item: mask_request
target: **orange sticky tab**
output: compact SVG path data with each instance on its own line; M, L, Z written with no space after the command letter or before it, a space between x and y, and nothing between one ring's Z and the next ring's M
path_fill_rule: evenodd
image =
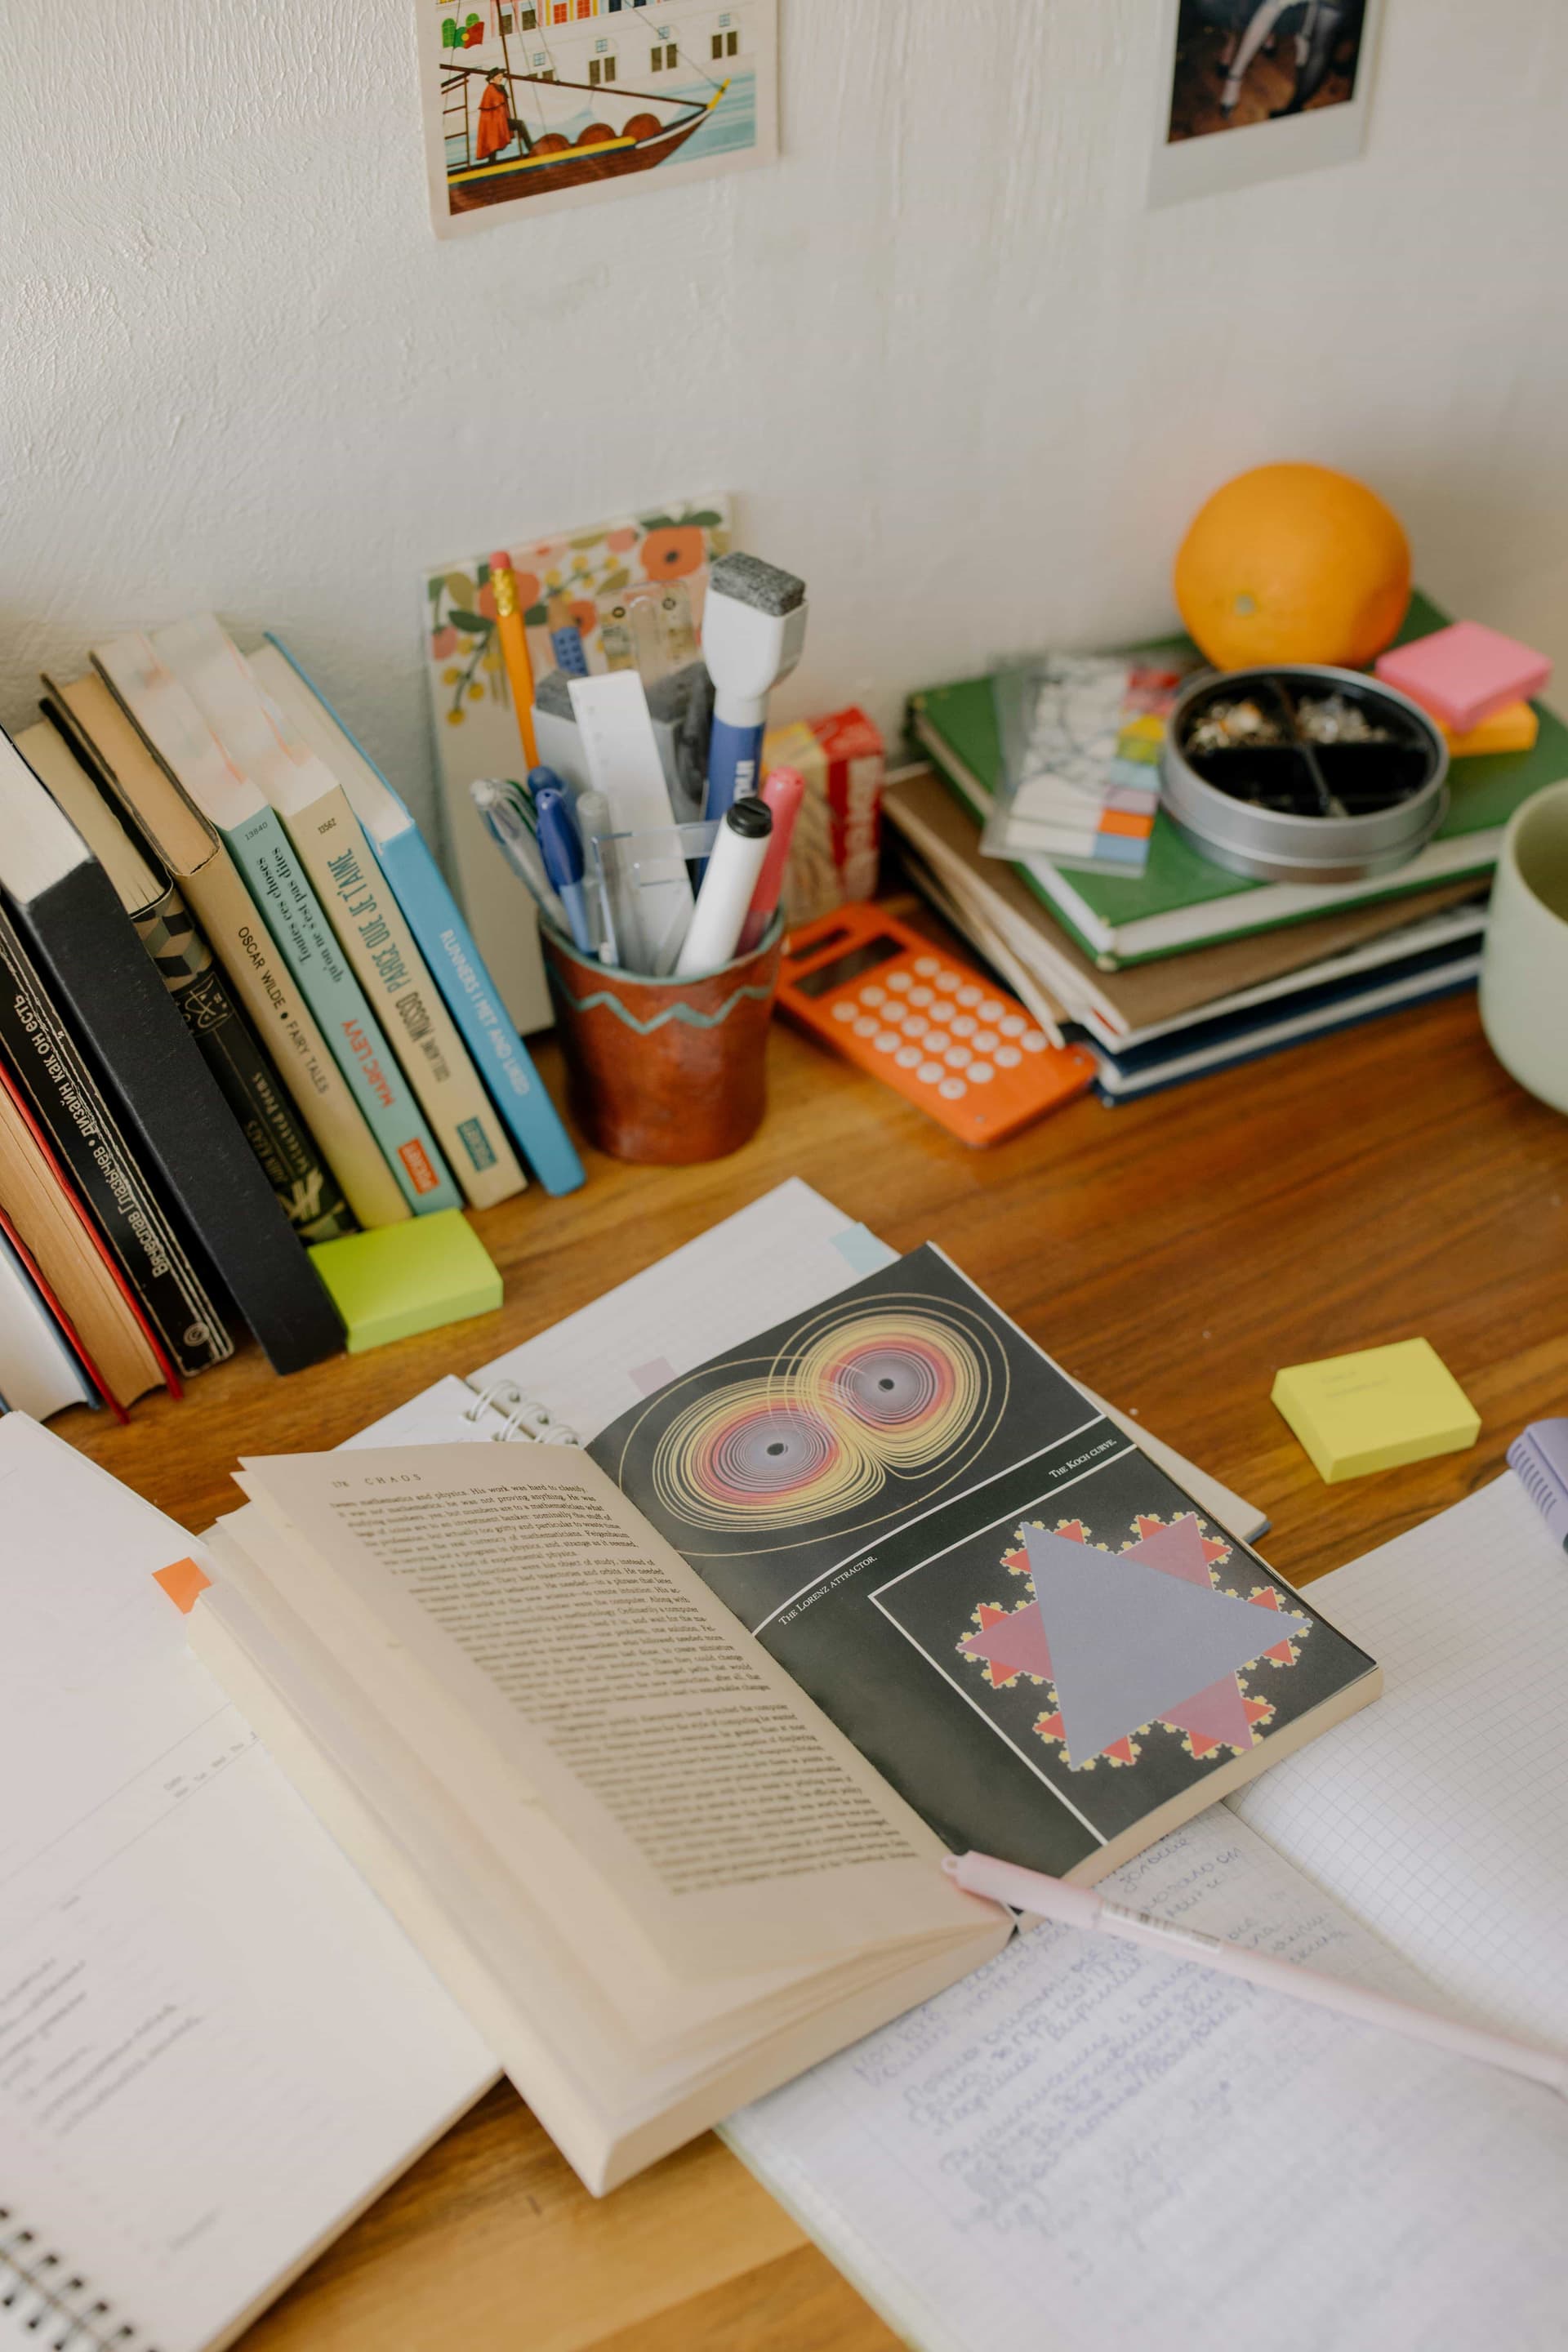
M186 1557L153 1572L153 1579L163 1590L182 1613L190 1613L200 1593L212 1582L210 1579L194 1559Z
M1136 838L1147 837L1152 831L1153 820L1152 815L1110 808L1101 812L1098 830L1103 834Z

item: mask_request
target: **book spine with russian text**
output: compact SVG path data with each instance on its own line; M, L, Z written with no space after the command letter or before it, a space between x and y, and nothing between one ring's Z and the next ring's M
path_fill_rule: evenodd
M96 1225L126 1286L149 1323L158 1346L182 1375L189 1376L232 1355L234 1343L211 1297L163 1210L16 929L0 908L0 1055Z

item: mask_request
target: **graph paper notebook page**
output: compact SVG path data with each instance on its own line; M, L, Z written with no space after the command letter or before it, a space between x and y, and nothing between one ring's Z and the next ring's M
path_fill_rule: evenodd
M1562 1707L1568 1652L1568 1562L1510 1472L1423 1526L1312 1584L1310 1593L1346 1631L1385 1661L1385 1690L1377 1708L1247 1790L1235 1805L1242 1818L1420 1967L1427 1978L1476 2014L1521 2037L1568 2047L1568 1731Z
M1270 2279L1270 2340L1294 2352L1556 2347L1568 2294L1568 2256L1547 2217L1564 2194L1568 2109L1552 2095L1254 1992L1236 2011L1257 2037L1245 2068L1229 2028L1199 2053L1159 1989L1177 1985L1188 2004L1231 2003L1218 1979L1053 1929L1025 1940L972 1983L732 2121L732 2143L888 2315L930 2352L1079 2352L1146 2316L1124 2260L1134 2244L1163 2345L1223 2352L1254 2342L1261 2264ZM1105 1884L1142 1907L1398 1990L1379 1970L1396 1966L1417 2000L1558 2047L1568 2044L1568 1749L1553 1714L1568 1620L1568 1567L1510 1475L1309 1589L1352 1637L1376 1647L1386 1675L1382 1700ZM1237 2149L1280 2150L1279 2241L1269 2238L1269 2205L1236 2192ZM1288 1890L1301 1925L1295 1940L1273 1941L1257 1907L1263 1877ZM1031 2334L1017 2315L1048 2300L1055 2325ZM996 2300L998 2278L1023 2289L1020 2306ZM1291 2283L1288 2317L1278 2307L1280 2265Z
M187 1654L182 1609L201 1572L189 1537L66 1444L16 1413L0 1422L0 2343L189 2352L228 2336L494 2079L494 2063L472 2029L279 1773L224 1694Z

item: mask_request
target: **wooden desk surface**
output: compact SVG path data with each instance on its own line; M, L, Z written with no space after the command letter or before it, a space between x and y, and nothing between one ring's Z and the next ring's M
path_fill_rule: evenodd
M1526 1419L1568 1406L1568 1124L1516 1089L1488 1054L1468 996L1400 1016L1114 1111L1086 1098L992 1152L971 1153L890 1093L780 1026L771 1044L771 1110L758 1139L732 1160L687 1171L641 1171L595 1159L584 1192L554 1203L537 1190L477 1220L507 1282L499 1315L279 1381L252 1349L193 1386L187 1404L146 1401L126 1431L76 1415L56 1426L193 1530L236 1499L226 1475L239 1452L331 1446L443 1373L465 1370L548 1326L785 1177L798 1173L901 1250L935 1238L1060 1361L1272 1515L1265 1554L1291 1580L1310 1579L1459 1498L1500 1469L1506 1444ZM503 2084L387 2194L243 2340L251 2352L887 2352L896 2340L740 2165L710 2136L598 2203L585 2194L514 2094ZM1278 1366L1417 1334L1432 1341L1482 1414L1475 1450L1331 1489L1322 1486L1268 1400ZM559 1068L547 1046L542 1064L559 1094Z

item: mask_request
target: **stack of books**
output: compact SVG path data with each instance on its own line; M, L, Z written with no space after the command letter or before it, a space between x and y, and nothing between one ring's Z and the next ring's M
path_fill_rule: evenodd
M1431 843L1404 868L1350 885L1313 886L1254 882L1207 863L1184 842L1163 810L1156 817L1144 872L1069 871L1043 855L1011 863L982 854L981 838L1001 776L1002 757L991 678L977 678L917 694L910 704L910 731L931 768L892 779L884 804L916 883L1045 1022L1081 1035L1098 1056L1101 1096L1118 1101L1474 983L1479 969L1489 882L1508 819L1529 794L1568 774L1568 727L1538 703L1539 734L1531 751L1453 759L1448 814ZM1447 617L1418 593L1413 600L1400 639L1427 635ZM1160 649L1179 657L1186 641L1168 640Z
M490 1204L523 1188L523 1157L552 1192L582 1181L582 1169L443 880L403 803L276 640L244 656L211 617L96 647L85 675L46 678L42 719L0 747L0 1401L42 1419L77 1402L126 1407L229 1356L243 1322L280 1372L314 1363L342 1346L342 1324L310 1255L315 1245L438 1210Z

